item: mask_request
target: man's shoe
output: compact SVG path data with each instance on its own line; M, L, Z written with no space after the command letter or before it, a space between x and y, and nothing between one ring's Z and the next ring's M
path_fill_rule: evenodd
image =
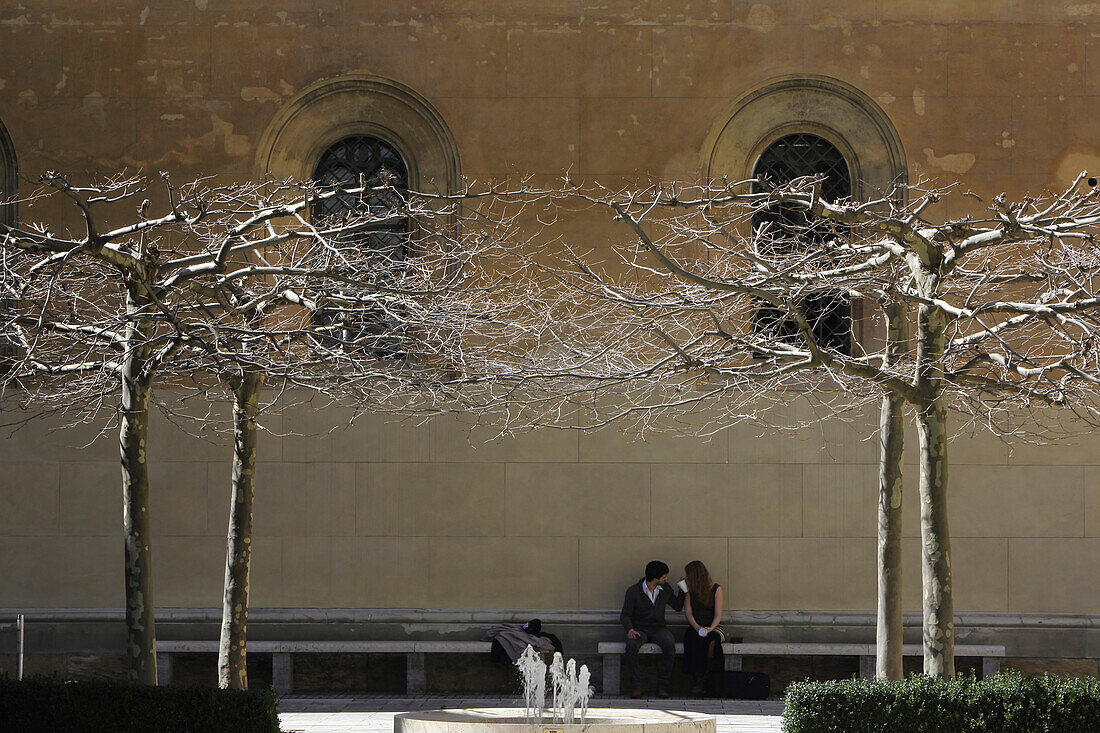
M661 699L668 699L670 696L667 690L663 687L659 687L657 691L657 697Z
M634 699L640 699L642 696L642 690L641 686L636 686L632 691L629 696Z

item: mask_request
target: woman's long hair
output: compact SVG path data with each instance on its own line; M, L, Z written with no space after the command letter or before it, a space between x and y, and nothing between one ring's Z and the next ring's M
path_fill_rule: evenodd
M693 606L711 607L712 603L711 590L713 582L709 572L703 562L696 560L687 564L685 568L686 581L691 597Z

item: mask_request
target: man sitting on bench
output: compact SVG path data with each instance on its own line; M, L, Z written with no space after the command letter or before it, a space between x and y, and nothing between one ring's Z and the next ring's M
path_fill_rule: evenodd
M684 606L683 594L677 594L667 580L669 568L664 562L654 560L647 564L644 578L629 587L626 592L620 620L627 633L625 660L627 680L632 690L631 698L641 698L642 692L638 666L638 653L642 645L648 642L656 643L662 649L662 657L659 669L657 696L661 698L669 698L668 687L674 662L675 641L665 622L665 608L670 604L675 611L682 611Z

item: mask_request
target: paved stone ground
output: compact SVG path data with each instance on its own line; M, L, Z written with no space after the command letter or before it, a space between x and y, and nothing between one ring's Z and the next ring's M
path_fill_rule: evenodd
M280 717L282 730L287 733L389 733L393 728L393 716L400 712L462 707L516 707L520 704L515 697L407 696L364 696L319 697L287 696L280 699ZM655 708L701 712L717 716L717 733L780 733L783 702L776 700L755 701L700 699L677 699L663 700L596 697L591 702L589 707Z

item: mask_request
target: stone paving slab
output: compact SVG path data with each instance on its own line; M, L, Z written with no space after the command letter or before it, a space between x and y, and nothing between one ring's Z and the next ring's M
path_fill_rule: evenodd
M319 697L292 695L279 699L281 729L286 733L387 733L393 729L393 716L400 712L446 708L493 707L521 707L516 697L406 696L376 695ZM592 698L590 707L649 708L692 711L715 715L717 722L717 733L780 733L783 705L779 700L752 701L684 698L664 700L652 698L634 699L611 697Z

